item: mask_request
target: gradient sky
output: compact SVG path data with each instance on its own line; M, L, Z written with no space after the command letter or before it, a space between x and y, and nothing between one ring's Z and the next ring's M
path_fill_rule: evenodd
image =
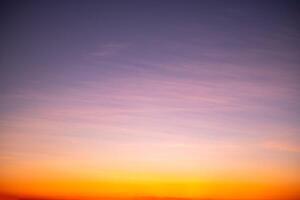
M97 197L102 196L123 197L142 196L229 199L300 199L300 67L300 53L299 2L289 1L8 1L1 6L0 114L0 192L13 195L70 196Z

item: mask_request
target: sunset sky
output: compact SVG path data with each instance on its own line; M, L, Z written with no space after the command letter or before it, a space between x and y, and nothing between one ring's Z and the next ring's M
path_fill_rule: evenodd
M1 4L0 67L0 200L2 195L74 198L140 198L144 197L225 200L300 200L300 10L299 2L295 1L130 1L83 1L8 1Z

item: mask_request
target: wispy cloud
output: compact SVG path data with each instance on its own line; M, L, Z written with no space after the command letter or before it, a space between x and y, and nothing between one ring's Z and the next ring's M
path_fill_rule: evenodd
M283 141L272 140L264 142L262 146L267 149L277 151L285 152L296 153L300 153L300 149L299 142L292 141Z
M127 43L121 43L111 42L106 44L100 45L100 47L93 52L88 55L92 56L95 60L95 58L107 58L115 56L120 56L121 51L128 48L129 46L129 44Z

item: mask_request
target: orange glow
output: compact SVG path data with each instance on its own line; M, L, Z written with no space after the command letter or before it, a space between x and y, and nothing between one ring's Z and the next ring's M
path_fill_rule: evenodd
M68 176L64 173L58 173L54 174L50 170L48 173L44 171L44 175L39 175L38 171L32 171L28 170L26 174L16 176L16 177L1 181L1 192L22 196L31 196L53 198L69 198L73 197L82 198L100 198L105 197L118 198L162 197L173 197L189 199L200 199L204 198L219 199L292 199L297 197L299 183L286 181L281 183L274 177L270 177L266 180L251 179L251 175L233 179L234 174L228 174L218 178L210 176L197 177L185 174L181 176L160 174L148 172L137 174L116 171L107 173L106 177L92 178L85 174L80 177Z

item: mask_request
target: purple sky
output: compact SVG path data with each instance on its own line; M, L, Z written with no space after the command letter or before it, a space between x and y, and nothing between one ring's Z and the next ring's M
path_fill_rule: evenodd
M50 159L48 168L69 168L64 165L54 165L65 159L75 163L77 155L90 167L117 166L120 162L129 172L131 160L151 171L154 165L163 171L170 170L168 164L181 162L186 163L173 170L181 171L203 167L203 171L216 172L224 175L228 170L241 169L242 174L260 169L264 175L271 173L275 181L297 182L300 157L300 67L300 54L299 3L294 1L126 1L26 1L22 2L12 1L1 6L1 17L2 31L1 35L0 102L0 162L5 163L4 173L20 170L29 162L36 163ZM125 159L117 157L112 164L108 160L123 151ZM158 149L165 152L169 159L158 153ZM259 174L257 180L265 176ZM6 175L8 180L14 176ZM221 170L220 163L225 164Z

